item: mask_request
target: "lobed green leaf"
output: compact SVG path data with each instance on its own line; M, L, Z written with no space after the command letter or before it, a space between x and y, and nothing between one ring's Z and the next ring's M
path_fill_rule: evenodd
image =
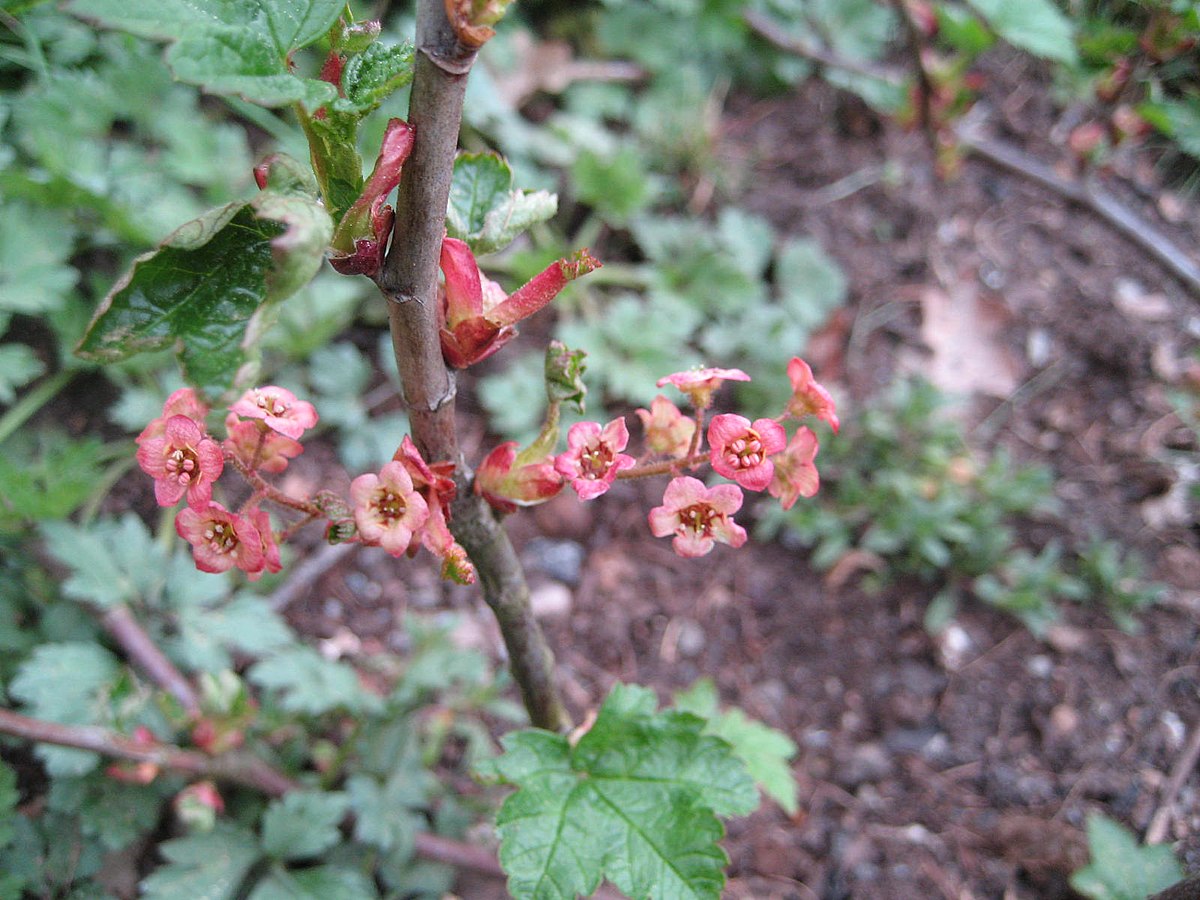
M1093 814L1087 819L1087 833L1092 862L1088 866L1074 873L1070 880L1071 887L1092 900L1141 900L1176 883L1185 876L1182 869L1168 846L1141 846L1131 832L1103 815Z
M549 192L513 190L513 173L507 162L497 155L490 153L465 153L459 155L455 162L446 222L449 236L466 241L476 254L494 252L506 246L532 225L552 218L557 213L557 197Z
M1078 61L1072 22L1049 0L968 0L969 4L982 16L1001 38L1016 47L1038 56L1072 66Z
M231 900L239 895L239 889L247 874L260 855L254 836L238 826L220 820L211 831L197 833L163 843L158 849L168 862L154 871L141 884L144 900Z
M379 698L364 691L352 667L325 659L309 647L296 646L286 648L255 664L248 672L248 679L260 687L277 693L280 704L287 711L300 714L318 715L338 709L350 711L367 711L379 707Z
M349 807L349 797L344 793L330 793L310 791L295 791L269 804L262 820L262 847L268 856L281 860L293 860L316 856L328 850L342 840L338 826Z

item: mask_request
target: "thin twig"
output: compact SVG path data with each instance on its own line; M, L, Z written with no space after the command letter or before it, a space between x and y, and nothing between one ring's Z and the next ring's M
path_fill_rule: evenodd
M105 756L138 762L149 762L162 768L194 777L239 785L253 789L272 797L279 797L304 787L254 755L233 752L213 756L167 744L136 741L97 726L66 725L39 720L0 708L0 733L36 742L91 751ZM506 877L495 856L487 849L426 832L415 834L415 852L423 858L499 878Z
M280 612L297 600L308 590L327 572L339 562L357 550L362 545L358 543L345 543L341 544L324 545L318 551L291 568L288 578L270 595L269 602L273 610Z
M742 16L751 29L777 48L830 68L834 68L864 77L882 81L895 86L903 85L903 77L900 72L861 60L844 57L824 47L798 39L786 33L782 27L769 16L754 10L746 10Z
M932 110L933 90L933 82L925 65L923 56L922 35L911 15L905 0L890 0L892 8L902 24L906 37L906 48L917 83L916 113L918 125L922 130L932 156L936 159L938 152L938 140Z
M974 153L989 162L1044 186L1095 214L1159 261L1194 292L1200 296L1200 267L1161 232L1136 214L1100 185L1095 178L1074 179L1062 177L1046 164L1016 147L1001 141L981 135L976 128L964 126L955 130L959 140Z
M105 611L101 618L102 625L114 638L132 661L136 663L155 683L173 696L191 717L198 718L201 714L200 704L192 685L159 648L136 620L129 608L122 604Z
M1146 844L1158 844L1165 840L1170 823L1176 812L1175 802L1185 782L1194 770L1200 757L1200 724L1193 731L1183 752L1176 761L1164 787L1159 806L1152 818L1146 834Z

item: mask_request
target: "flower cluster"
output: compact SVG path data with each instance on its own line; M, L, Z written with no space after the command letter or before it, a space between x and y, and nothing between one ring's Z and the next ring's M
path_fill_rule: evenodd
M226 438L218 443L205 427L209 409L189 387L170 395L160 417L151 422L137 438L137 462L154 480L156 501L162 506L173 506L186 497L187 505L176 515L176 532L191 545L196 568L213 574L239 568L253 580L281 569L279 538L262 503L267 500L304 516L282 533L286 535L309 521L327 519L329 540L381 546L394 556L414 553L422 544L443 560L443 575L465 584L474 580L474 571L462 547L455 542L449 530L449 504L454 499L453 463L427 464L407 436L392 460L378 473L359 476L351 485L351 506L321 495L315 498L293 498L267 482L262 475L280 473L304 450L299 439L319 421L314 405L275 385L248 390L229 407L225 422ZM235 469L253 488L249 498L235 512L213 499L213 486L227 468Z
M531 447L521 451L515 442L504 443L489 454L477 473L476 490L499 510L506 512L547 501L569 484L582 500L591 500L607 492L616 480L666 474L674 476L664 492L663 504L649 512L649 523L653 535L672 538L675 551L686 558L706 555L718 542L739 548L746 540L746 531L731 518L744 503L743 491L768 492L788 510L802 497L813 497L820 483L815 462L819 444L813 430L800 424L788 439L785 421L810 417L826 422L836 432L839 426L835 404L829 392L814 379L810 367L798 356L787 365L793 392L781 416L754 420L732 413L714 415L704 431L704 419L724 381L749 381L749 375L737 369L705 368L671 374L658 381L658 387L675 386L689 398L694 414L688 417L665 396L656 396L649 409L636 410L643 427L646 455L641 461L626 453L630 435L623 417L606 423L580 422L568 429L566 451L558 455L548 452L545 432ZM705 465L733 483L710 486L681 472ZM557 412L552 435L557 436Z

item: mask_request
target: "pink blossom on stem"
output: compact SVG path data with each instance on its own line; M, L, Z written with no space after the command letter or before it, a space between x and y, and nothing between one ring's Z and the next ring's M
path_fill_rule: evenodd
M308 429L317 424L318 416L312 403L298 400L292 392L278 386L267 386L249 390L229 408L230 412L247 419L261 420L270 428L292 439L297 439Z
M420 534L429 517L429 510L425 501L415 489L409 472L401 462L393 460L385 464L378 475L364 474L352 480L350 492L354 507L354 515L360 536L364 543L381 546L393 556L401 556L420 539Z
M547 455L533 462L517 464L518 442L512 441L503 443L490 452L480 465L475 477L475 491L496 509L510 514L520 507L527 507L543 503L558 494L564 486L563 477L555 469L553 455Z
M773 478L768 488L769 493L779 499L783 509L790 509L800 497L813 497L819 488L819 476L814 461L818 451L818 440L809 428L801 426L795 433L785 450L774 458L775 470Z
M211 502L201 509L185 508L177 515L175 525L177 533L192 546L195 565L200 571L212 573L223 572L235 567L253 575L260 574L264 566L263 540L258 530L250 520L230 512L218 503Z
M174 506L186 493L189 506L201 508L211 500L213 483L223 471L224 459L219 445L207 435L196 421L184 415L172 415L165 421L162 435L147 437L139 446L136 457L142 470L155 479L155 497L160 506Z
M222 442L223 449L238 460L248 469L271 474L277 474L285 470L290 460L303 453L303 446L297 441L269 428L263 420L242 420L234 413L229 413L225 422L228 438Z
M725 380L750 381L751 377L739 369L711 368L698 368L672 374L659 379L656 384L660 387L670 384L687 394L696 409L706 409L711 405L712 395Z
M717 473L733 480L748 490L762 491L770 482L775 469L770 456L784 449L787 440L784 428L772 419L759 419L752 423L744 417L733 413L714 416L709 427L710 462Z
M652 533L657 537L673 536L673 548L678 555L691 558L703 556L712 550L717 541L736 548L742 546L747 539L747 532L730 517L741 507L743 500L742 492L736 485L726 484L707 487L700 480L687 476L673 478L666 488L662 505L649 512L649 523Z
M649 409L640 408L635 411L643 423L647 445L652 452L678 458L686 455L691 445L691 441L696 429L696 424L694 420L684 415L672 402L662 395L656 395Z
M810 415L829 424L835 433L839 430L840 425L834 401L829 392L813 378L812 370L805 361L798 357L794 357L787 366L787 373L793 387L793 395L788 404L785 415L801 418Z
M182 415L194 421L202 430L209 408L201 402L193 389L184 387L172 393L164 404L162 416L151 421L135 440L139 446L147 439L164 435L167 418L177 415Z
M581 500L591 500L607 492L620 471L635 466L635 459L621 452L628 445L629 435L624 418L616 418L603 427L594 422L579 422L570 427L567 437L568 450L555 458L554 469L569 481Z
M406 435L393 458L404 466L413 482L414 488L426 502L429 515L422 533L422 544L443 562L442 577L460 584L472 584L476 579L475 570L464 549L454 539L449 529L450 509L458 489L452 477L455 465L449 462L425 463L410 436Z
M282 570L280 551L272 528L269 514L259 507L254 507L246 512L246 516L254 526L260 537L264 571L276 573ZM255 582L261 574L261 570L250 574L250 580Z

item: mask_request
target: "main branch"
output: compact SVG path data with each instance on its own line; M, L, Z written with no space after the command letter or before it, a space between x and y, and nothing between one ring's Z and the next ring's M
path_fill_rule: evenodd
M476 51L460 43L445 15L443 0L418 0L416 54L409 118L416 138L400 182L392 243L377 282L388 301L391 334L415 443L427 461L454 460L459 494L452 511L451 529L476 566L487 602L499 620L514 676L534 726L557 731L568 730L571 724L553 679L553 657L531 610L525 576L508 536L487 505L472 493L471 474L457 444L453 377L442 358L437 321L437 283L439 259L467 79Z

